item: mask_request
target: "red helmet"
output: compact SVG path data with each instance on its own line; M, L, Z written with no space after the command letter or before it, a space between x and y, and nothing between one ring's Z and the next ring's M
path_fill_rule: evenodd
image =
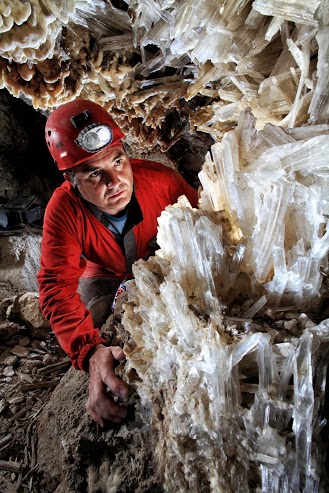
M107 148L121 141L124 135L119 127L103 107L93 102L86 100L75 100L62 105L55 110L49 117L46 123L45 132L46 141L50 152L57 165L60 170L66 170L75 166L89 159L93 154L97 154Z

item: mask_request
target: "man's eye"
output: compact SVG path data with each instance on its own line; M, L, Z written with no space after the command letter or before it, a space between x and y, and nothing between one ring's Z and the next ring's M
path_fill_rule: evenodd
M123 158L120 158L116 160L114 164L115 164L116 167L118 167L122 165L123 163Z
M97 170L93 172L90 174L90 177L94 178L99 176L100 172L100 171Z

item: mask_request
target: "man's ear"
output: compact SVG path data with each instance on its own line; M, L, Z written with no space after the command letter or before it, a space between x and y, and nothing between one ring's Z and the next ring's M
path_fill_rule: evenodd
M66 170L66 171L63 172L63 176L65 180L69 181L73 187L77 187L77 180L75 175L74 172Z

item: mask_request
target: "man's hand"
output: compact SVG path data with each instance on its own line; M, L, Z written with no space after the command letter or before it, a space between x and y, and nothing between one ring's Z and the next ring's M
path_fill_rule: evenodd
M115 403L108 393L107 389L120 396L126 396L128 392L128 388L127 384L117 377L114 370L115 366L115 360L119 361L125 358L124 353L120 347L106 347L99 344L95 350L89 361L89 372L90 376L89 389L89 398L86 406L88 412L93 420L103 427L106 421L111 421L119 424L126 416L127 412L125 408Z

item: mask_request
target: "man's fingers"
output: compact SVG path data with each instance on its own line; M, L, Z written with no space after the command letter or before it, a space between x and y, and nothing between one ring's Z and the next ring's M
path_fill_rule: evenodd
M94 406L93 408L89 408L87 407L88 412L94 420L93 416L97 416L102 420L106 420L111 421L120 422L126 417L127 413L126 408L122 407L123 406L118 406L119 409L114 408L110 407L111 408L107 409L103 406L99 407L100 406Z
M126 417L127 413L126 408L117 404L112 400L108 394L102 394L103 395L98 395L97 398L90 398L87 403L87 410L93 420L94 420L102 426L104 425L104 420L113 421L119 423Z
M125 359L125 355L122 349L118 346L111 346L109 348L114 358L118 361Z
M95 413L91 410L88 407L88 405L86 405L88 413L92 419L94 421L102 427L104 426L105 422L105 421L102 417Z
M106 421L103 417L92 411L88 410L88 412L91 418L103 428L106 422ZM121 417L109 415L108 419L107 420L118 424L122 422L122 418Z
M122 349L118 347L112 347L108 348L102 347L96 350L89 360L89 372L90 376L89 387L89 397L87 405L87 409L93 420L103 426L106 420L120 423L127 414L126 408L116 403L107 391L107 387L113 393L122 396L128 395L128 385L119 378L115 373L114 363L116 359L122 359L124 356Z
M104 379L104 382L107 386L113 393L123 397L127 396L128 392L128 387L126 383L116 376L114 372L112 373L108 373Z
M103 352L105 359L101 363L99 367L102 376L102 380L107 387L114 393L124 398L128 393L128 385L119 378L116 374L114 368L114 360L119 360L124 359L125 356L122 349L119 347L108 347L110 348L105 348L105 352Z

